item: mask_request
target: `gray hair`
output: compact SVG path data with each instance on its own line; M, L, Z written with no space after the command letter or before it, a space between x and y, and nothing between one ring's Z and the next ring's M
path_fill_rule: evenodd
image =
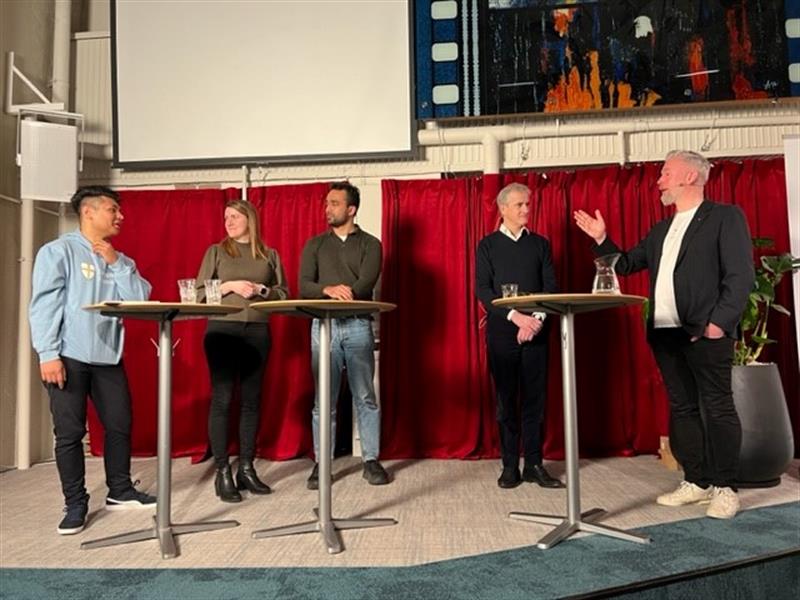
M531 191L529 187L520 183L511 183L506 186L499 192L496 200L498 207L503 206L507 204L509 195L514 192L520 192L526 194L530 199Z
M692 151L684 150L672 150L666 156L665 161L670 159L677 158L683 161L696 170L698 174L698 180L697 185L704 185L708 180L710 170L712 165L707 159L700 154Z

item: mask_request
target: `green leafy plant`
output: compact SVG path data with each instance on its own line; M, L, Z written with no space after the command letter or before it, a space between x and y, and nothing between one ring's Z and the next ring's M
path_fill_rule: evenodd
M747 365L756 362L766 345L775 343L775 340L769 338L767 330L769 316L771 309L787 316L791 314L786 308L775 302L775 289L785 274L800 269L800 259L787 253L779 255L761 256L760 266L756 268L754 286L749 295L746 307L741 318L741 335L735 346L734 365ZM754 248L770 248L775 245L770 238L754 238L753 243Z

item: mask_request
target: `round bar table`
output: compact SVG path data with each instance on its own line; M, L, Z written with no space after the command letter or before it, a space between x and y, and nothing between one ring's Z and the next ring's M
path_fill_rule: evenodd
M364 301L345 301L326 299L322 300L290 300L255 302L250 307L268 313L320 319L320 353L318 371L320 415L319 444L321 455L317 457L319 462L319 507L314 510L316 520L254 531L251 536L256 539L314 532L320 532L330 554L342 553L343 547L337 531L342 530L388 526L398 523L394 518L340 519L332 517L331 466L330 447L331 425L330 363L331 319L368 315L374 313L394 310L396 305L382 302Z
M193 303L175 303L151 301L135 302L108 302L87 306L83 309L98 311L103 315L159 322L158 368L157 501L154 527L81 543L81 549L91 549L154 539L158 539L163 559L173 558L178 555L174 537L176 535L235 527L240 524L235 520L199 522L182 524L171 524L171 386L172 364L172 321L193 319L239 312L239 307Z
M567 294L537 294L497 299L491 303L496 306L515 309L522 312L543 312L560 315L561 331L562 377L567 489L567 517L515 512L509 513L510 518L553 525L555 529L543 537L536 545L541 549L549 549L578 531L590 532L639 543L650 543L650 537L636 532L626 531L594 523L606 514L605 510L597 508L581 513L578 453L578 440L574 338L574 315L617 307L644 303L645 298L640 296L616 294L571 293Z

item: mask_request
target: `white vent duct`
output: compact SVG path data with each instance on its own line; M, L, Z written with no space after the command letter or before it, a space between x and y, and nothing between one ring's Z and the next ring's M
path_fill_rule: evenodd
M657 121L632 118L623 122L616 120L612 123L599 121L589 122L562 123L561 118L554 118L555 123L481 126L475 127L440 127L434 122L427 122L427 129L418 132L418 140L421 146L436 146L481 144L484 149L484 173L499 173L501 165L500 143L540 138L561 138L582 136L613 135L617 137L617 160L621 165L627 162L626 138L628 134L672 131L776 126L780 125L795 126L799 123L796 115L776 115L745 118L740 117L730 118L681 119Z

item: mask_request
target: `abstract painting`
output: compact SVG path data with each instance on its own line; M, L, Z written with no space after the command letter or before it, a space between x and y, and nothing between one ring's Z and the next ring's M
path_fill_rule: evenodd
M415 0L416 82L418 119L493 114L580 111L719 101L743 100L800 95L800 0Z
M783 0L636 0L623 1L577 0L572 2L533 0L489 0L481 14L482 114L577 111L727 100L746 100L789 95Z

